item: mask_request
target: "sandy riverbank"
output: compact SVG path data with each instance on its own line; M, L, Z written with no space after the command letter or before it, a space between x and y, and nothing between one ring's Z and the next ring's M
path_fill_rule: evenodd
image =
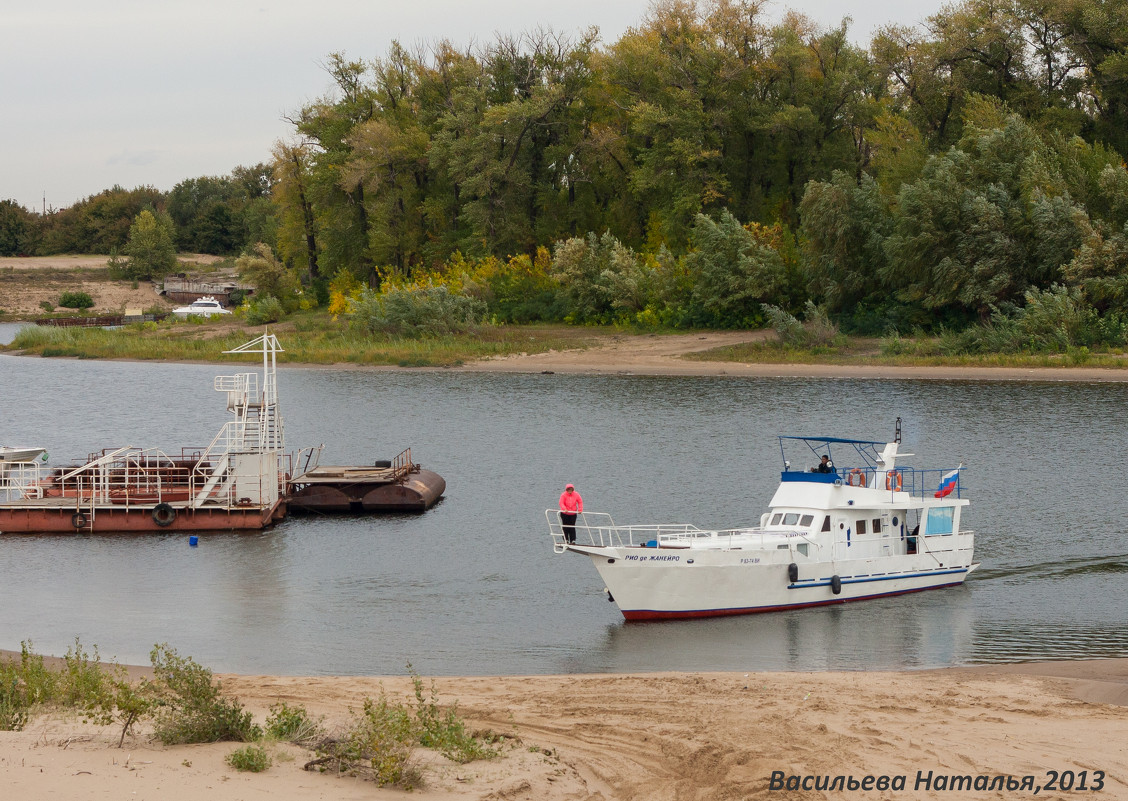
M1105 787L1094 798L1128 798L1128 673L1128 659L898 673L732 673L440 678L435 681L441 700L457 700L465 717L475 726L512 733L521 739L500 760L459 765L428 758L427 787L407 794L354 779L304 772L305 752L290 746L277 748L274 766L262 774L238 773L223 763L233 744L163 747L138 737L118 751L114 734L56 717L38 717L23 733L0 732L0 785L22 800L57 798L209 799L428 799L641 801L785 798L854 798L973 799L1030 797L1026 791L914 791L918 771L938 776L1029 775L1041 786L1052 772L1073 771L1075 783L1083 770L1090 787L1101 770ZM406 678L224 676L225 685L262 719L270 704L283 699L340 722L367 696L409 694ZM780 792L771 790L770 777L778 770L785 776L905 776L903 792ZM1039 798L1076 798L1076 794L1041 791Z
M699 353L720 347L759 341L773 335L763 330L682 334L624 334L600 338L595 346L589 348L493 358L470 363L454 369L472 372L498 372L633 375L786 377L948 380L1128 382L1128 368L1044 367L972 367L803 364L782 364L715 361L683 358L692 353Z

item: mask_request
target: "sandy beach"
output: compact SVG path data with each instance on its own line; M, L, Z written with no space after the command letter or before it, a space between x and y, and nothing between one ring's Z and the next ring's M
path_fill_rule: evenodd
M435 678L440 701L456 701L471 725L514 736L501 759L457 765L429 752L420 754L427 784L411 792L377 787L370 781L302 770L311 753L291 745L274 746L274 766L261 774L239 773L223 762L235 743L164 747L141 735L116 748L117 733L58 715L36 717L24 732L0 732L0 785L18 799L275 799L474 799L485 801L788 799L850 798L975 799L1027 797L1076 798L1082 772L1091 797L1128 799L1128 659L894 673L729 673ZM223 684L263 720L270 704L283 700L324 716L328 725L344 722L366 697L410 695L407 678L222 676ZM888 778L886 791L860 789L867 776ZM1046 788L1055 775L1062 782L1068 770L1073 793ZM842 789L814 790L842 776ZM1030 790L1016 789L1029 776ZM972 789L952 792L962 781Z

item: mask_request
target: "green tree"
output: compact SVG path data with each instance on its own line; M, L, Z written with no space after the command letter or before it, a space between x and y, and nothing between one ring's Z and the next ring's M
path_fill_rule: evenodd
M762 304L778 302L785 289L785 267L780 252L758 241L726 208L715 221L702 213L697 216L692 234L692 250L684 258L693 282L692 299L694 323L725 328L758 327L762 322Z
M567 300L569 320L580 323L611 323L618 316L631 317L647 305L648 297L649 271L635 252L624 245L608 231L601 236L591 233L584 238L573 238L557 243L553 254L552 275L558 281L561 293Z
M837 170L829 182L812 181L807 185L800 210L803 221L801 231L804 246L805 268L812 293L823 299L832 312L851 312L859 302L872 295L885 295L880 277L886 273L885 239L890 234L892 216L875 180L866 174L859 180Z
M156 213L149 209L145 209L138 214L130 228L129 238L123 250L127 259L126 272L127 276L136 279L158 279L174 271L176 264L176 250L174 242L174 225L170 217L163 213Z
M919 180L904 186L898 196L893 230L887 241L883 280L902 299L932 309L965 310L986 319L992 305L1020 301L1029 287L1045 288L1061 279L1061 271L1082 239L1077 216L1082 212L1071 199L1062 176L1054 167L1054 154L1037 132L1018 117L989 102L979 100L969 106L965 131L959 146L929 159Z
M0 205L0 256L13 256L26 254L29 236L32 228L32 214L13 200L1 200Z
M264 243L258 243L253 247L252 251L241 256L235 261L241 279L255 286L257 300L273 297L279 301L288 312L296 308L301 290L301 285L294 271L277 258L269 246Z

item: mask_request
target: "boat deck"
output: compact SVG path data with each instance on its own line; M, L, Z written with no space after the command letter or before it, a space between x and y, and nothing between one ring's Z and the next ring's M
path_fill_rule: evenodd
M293 477L290 483L303 485L314 484L335 484L351 481L373 484L385 484L392 483L408 473L411 465L395 467L341 466L319 466Z

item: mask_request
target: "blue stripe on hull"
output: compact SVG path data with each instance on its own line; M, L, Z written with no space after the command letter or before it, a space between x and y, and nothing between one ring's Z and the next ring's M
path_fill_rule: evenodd
M957 569L939 570L933 571L890 575L855 577L841 579L841 585L854 584L922 577L927 577L956 574L965 574L969 571L966 567ZM831 579L827 579L807 580L788 585L788 589L802 589L810 587L831 586Z

